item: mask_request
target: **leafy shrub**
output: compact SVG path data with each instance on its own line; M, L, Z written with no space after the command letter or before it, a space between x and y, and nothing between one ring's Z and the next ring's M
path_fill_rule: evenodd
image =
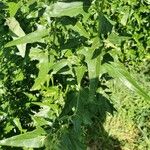
M1 4L3 8L2 10L4 15L1 15L2 32L1 36L2 42L0 45L1 57L2 58L0 64L2 69L0 69L2 81L0 86L1 90L1 108L1 123L2 133L0 145L5 146L9 146L31 148L60 149L86 149L87 146L92 147L95 143L96 139L100 133L107 134L103 127L106 117L107 112L112 114L115 110L109 98L110 93L105 90L109 88L103 85L104 82L108 82L113 78L117 78L128 87L142 96L146 101L150 98L135 81L126 70L126 68L119 61L124 61L118 57L122 55L122 51L121 45L128 39L132 39L129 35L121 34L120 27L116 30L114 30L118 25L113 23L110 19L105 13L105 8L108 2L100 1L73 1L67 2L61 1L36 1L5 1ZM124 19L121 23L125 25ZM99 129L97 134L95 129Z

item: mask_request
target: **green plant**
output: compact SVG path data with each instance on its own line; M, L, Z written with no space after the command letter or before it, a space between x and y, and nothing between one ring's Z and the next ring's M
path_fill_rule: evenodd
M108 131L110 135L114 137L119 138L120 143L122 146L120 147L124 150L125 149L140 150L145 149L143 150L149 149L149 116L149 107L150 107L148 103L136 94L131 91L123 86L121 83L120 85L118 80L112 80L111 82L107 83L107 86L109 86L109 91L113 91L110 96L115 108L117 108L117 111L114 116L108 116L105 122L104 128L105 126L106 131ZM142 84L147 89L149 89L149 83L145 77L144 75L135 74L139 77L137 77ZM116 86L113 86L115 82Z
M73 1L67 2L61 1L36 1L26 1L16 2L4 1L4 6L5 15L1 17L3 18L3 27L7 28L8 37L4 33L1 35L4 42L0 46L2 58L1 63L2 68L1 99L1 118L3 133L2 138L7 138L0 141L0 145L5 146L10 146L28 148L39 148L43 147L46 149L79 149L83 150L94 145L99 133L94 132L96 128L106 134L102 125L105 121L107 112L113 114L114 108L112 104L109 100L109 93L104 90L108 87L103 86L103 82L108 82L112 78L117 78L125 85L142 96L146 100L150 100L149 96L136 82L130 75L119 61L120 49L121 44L130 37L119 36L113 28L113 22L104 14L105 2L96 0L90 1Z

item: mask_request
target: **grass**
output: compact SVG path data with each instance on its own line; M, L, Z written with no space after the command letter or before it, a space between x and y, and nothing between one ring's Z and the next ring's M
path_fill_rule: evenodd
M117 81L112 81L110 85L112 91L111 98L115 107L117 110L117 112L115 112L114 116L108 116L104 125L105 129L109 134L109 136L111 136L119 140L120 144L122 150L146 150L150 149L150 116L150 107L148 103L140 97L136 95L125 87ZM150 82L147 77L143 74L136 74L137 78L141 83L142 86L148 91L150 91ZM118 82L116 85L118 85L117 88L113 86L114 82Z

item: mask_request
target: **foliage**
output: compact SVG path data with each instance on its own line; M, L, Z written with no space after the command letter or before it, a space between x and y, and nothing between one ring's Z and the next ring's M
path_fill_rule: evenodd
M134 5L128 2L126 8L123 0L121 3L95 0L81 1L57 1L27 0L17 1L4 0L0 5L0 25L0 32L0 53L1 57L0 64L0 98L1 107L0 105L1 139L0 144L4 150L8 148L4 146L17 147L27 148L62 149L80 150L93 147L100 133L107 135L107 133L103 127L107 113L113 114L115 110L110 100L110 92L107 92L110 86L102 84L117 78L126 86L144 98L142 99L149 103L150 97L128 72L123 64L127 61L133 62L134 58L140 60L148 58L148 53L147 12L145 6L148 2L143 2L143 7L144 13L141 19L137 17L142 11L135 13L131 11ZM136 21L139 23L136 31L131 28ZM125 7L120 16L118 8ZM143 29L143 34L140 30L143 23L146 24ZM139 52L131 54L135 48ZM142 7L139 3L135 7ZM111 5L111 9L107 8ZM129 22L129 26L125 25Z
M109 132L111 136L118 138L122 146L122 149L145 150L150 149L149 140L150 133L149 135L150 130L149 125L149 116L150 112L149 111L150 107L149 104L140 97L128 89L123 87L122 84L118 84L117 80L108 83L110 88L109 91L114 91L111 95L111 99L113 103L115 108L117 108L117 111L114 116L111 116L107 117L107 119L105 123L105 129ZM140 75L140 77L139 81L141 81L145 88L149 89L149 83L143 75ZM117 86L118 87L114 86L114 82L117 84Z

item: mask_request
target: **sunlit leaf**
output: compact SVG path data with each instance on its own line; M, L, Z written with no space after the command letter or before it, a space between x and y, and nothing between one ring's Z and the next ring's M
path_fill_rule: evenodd
M82 22L77 22L75 26L71 26L71 29L77 32L82 36L87 37L85 38L89 38L89 33L86 31L81 23Z
M10 17L14 17L18 10L21 5L20 6L21 3L20 2L16 3L12 2L9 2L8 5L8 9L10 16Z
M76 15L84 13L83 8L83 2L57 2L53 4L48 7L46 12L49 16L50 17L55 17L68 16L72 17L74 16L78 16Z
M14 123L18 128L22 133L23 131L20 120L18 119L20 118L14 118L13 121Z
M37 116L32 116L32 120L33 120L35 126L39 127L40 126L47 125L51 126L53 124L49 121L48 121L45 119L41 117Z
M127 9L124 13L121 19L120 23L124 26L126 25L128 20L130 11L129 8L125 8Z
M20 26L19 22L13 17L9 18L6 19L6 24L7 24L11 32L10 33L10 34L14 40L15 40L21 37L25 36L25 34L21 27ZM23 58L25 56L26 46L26 44L22 43L18 44L17 45L18 51L19 49L18 55L21 55Z
M49 33L47 29L42 29L44 30L38 30L24 36L12 41L8 42L5 46L5 47L9 47L17 45L29 43L40 42L39 40L40 40L45 37L48 36Z
M82 79L86 70L86 67L84 66L80 66L75 69L77 78L77 83L80 85Z
M32 48L30 51L29 57L30 55L31 60L37 60L40 62L37 64L37 68L39 69L38 77L35 79L34 85L33 85L31 90L39 90L43 84L47 81L48 77L47 75L49 70L48 56L47 52L44 52L43 50L36 48Z
M37 66L39 70L38 76L35 80L35 82L31 89L32 90L39 90L42 86L47 80L48 79L48 75L47 75L49 70L48 67L48 63L39 63Z
M68 65L68 61L64 59L63 59L59 61L50 67L50 69L54 70L53 71L52 74L56 74L59 70Z
M43 147L45 138L46 138L45 135L46 134L44 130L42 128L38 128L40 129L37 129L31 132L26 132L28 133L18 135L10 138L5 139L0 141L0 145L5 146L21 147L32 148L38 148Z
M126 86L130 89L136 92L147 100L150 100L150 96L139 86L135 79L133 79L131 75L127 72L125 67L122 64L113 62L113 63L108 64L104 64L103 66L104 70L105 70L113 77L118 79Z

